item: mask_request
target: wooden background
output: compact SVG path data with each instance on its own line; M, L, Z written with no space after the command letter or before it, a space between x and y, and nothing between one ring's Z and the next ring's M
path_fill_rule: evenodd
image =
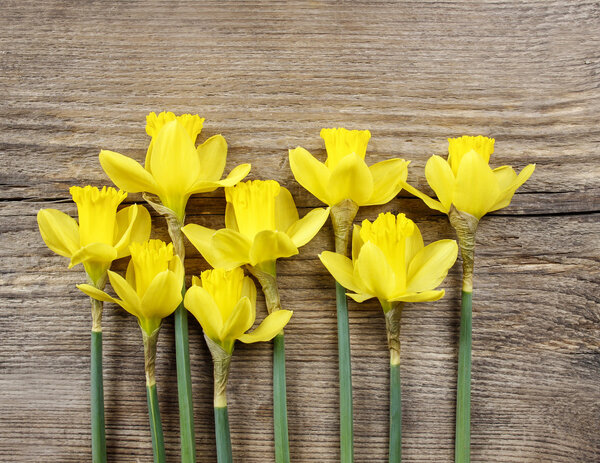
M287 149L299 145L324 158L320 127L370 128L369 163L400 156L411 160L409 180L427 190L422 168L431 154L445 155L448 136L484 134L497 138L492 166L538 164L533 177L520 189L511 206L482 220L477 239L473 333L472 458L474 462L600 462L600 354L599 265L600 199L600 2L589 1L257 2L126 2L2 1L0 25L0 298L0 461L82 462L90 459L89 406L89 330L92 324L87 301L74 285L84 279L81 269L66 270L67 261L44 247L34 217L40 208L51 207L75 214L68 192L70 184L109 185L96 156L103 147L143 160L148 141L143 128L148 111L192 112L207 117L201 140L221 132L229 142L228 168L247 160L254 164L250 178L274 178L290 188L303 214L320 204L295 182L289 168ZM333 246L330 223L300 254L279 264L283 305L296 312L286 334L291 451L295 462L338 462L337 353L333 281L315 255ZM444 284L448 295L440 302L407 305L402 328L403 440L405 462L452 462L460 273L457 265ZM110 462L152 461L145 395L141 336L134 318L110 304L105 309L105 388L107 436ZM350 305L355 409L355 461L386 461L388 376L384 320L376 301ZM271 345L237 346L229 383L231 429L236 462L273 462L271 390ZM211 362L196 322L190 330L198 462L216 462L213 432ZM168 461L178 461L178 422L172 320L166 320L160 338L157 370ZM426 241L454 236L446 218L404 193L384 208L361 208L358 219L374 218L380 210L404 211L420 225ZM187 222L223 227L224 198L221 191L191 199ZM207 266L188 245L187 274L197 274ZM163 219L153 217L157 237L166 238Z

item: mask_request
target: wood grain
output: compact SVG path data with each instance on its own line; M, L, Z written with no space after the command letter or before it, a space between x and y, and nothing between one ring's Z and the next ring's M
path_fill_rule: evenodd
M252 178L276 178L291 189L302 214L319 203L293 180L286 149L302 145L318 156L325 156L319 130L327 125L371 129L370 163L396 156L412 160L409 180L426 190L423 168L430 154L445 154L447 136L482 133L497 138L493 165L538 163L534 176L519 191L510 207L483 219L478 233L474 303L472 458L474 462L600 462L600 240L600 2L580 1L267 2L91 2L76 6L64 1L3 1L0 22L0 301L0 461L89 462L89 309L87 300L74 287L84 276L43 245L34 216L44 206L75 213L67 193L70 184L107 184L96 157L101 148L119 151L142 161L147 144L143 121L148 111L194 112L207 118L202 138L221 132L229 142L228 168L248 160L253 163ZM300 254L279 264L283 304L296 312L286 335L291 452L296 462L338 462L338 434L335 311L333 282L315 255L333 246L329 223ZM402 327L403 441L405 462L452 462L460 271L455 267L444 284L448 295L440 302L407 306ZM133 318L114 306L105 307L105 390L108 449L110 462L152 461L145 398L141 336ZM387 445L387 359L383 318L376 303L349 304L355 405L356 462L385 461ZM273 460L270 344L236 347L229 384L231 430L236 461L261 463ZM190 326L198 462L215 462L210 359L197 323ZM178 422L172 321L166 319L159 343L157 378L169 461L178 461ZM360 209L358 221L384 210L404 211L419 224L426 241L453 236L445 217L428 210L420 201L403 193L386 207ZM223 227L224 199L221 191L191 199L187 221ZM187 274L196 274L207 266L189 245ZM154 216L155 236L166 238L163 220Z

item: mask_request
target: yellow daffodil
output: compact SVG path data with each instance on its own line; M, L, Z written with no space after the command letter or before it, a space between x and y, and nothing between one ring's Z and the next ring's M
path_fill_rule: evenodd
M352 245L352 260L340 254L326 251L319 256L326 268L341 285L354 293L347 294L358 303L376 296L386 308L391 306L383 303L403 301L407 302L430 301L440 299L444 294L444 290L436 290L457 258L458 246L454 240L440 240L425 246L417 226L403 214L396 216L390 213L380 214L373 224L365 219L361 226L354 226Z
M210 265L216 268L230 269L246 264L254 266L271 266L279 257L289 257L298 253L298 248L309 242L321 228L327 219L329 212L328 208L313 209L300 220L293 198L288 190L280 186L278 182L271 180L264 181L255 180L240 183L236 186L225 188L227 204L225 218L227 228L216 231L196 224L189 224L182 228L183 232L204 257Z
M147 116L146 132L152 137L146 156L145 168L133 159L112 151L102 150L99 156L102 167L114 183L122 189L129 192L147 192L158 196L163 206L172 211L180 222L184 222L185 208L190 195L198 193L211 192L221 187L234 185L246 176L250 170L250 164L243 164L235 167L225 179L220 180L225 167L227 152L227 143L222 135L214 135L196 148L195 141L202 128L204 119L194 115L186 114L177 117L172 113L163 112L158 115L151 113Z
M100 189L90 186L81 187L73 186L69 189L78 210L79 224L70 216L56 209L43 209L39 211L37 217L40 233L47 246L56 253L71 259L69 268L82 263L93 284L99 284L113 260L129 255L129 243L147 240L150 234L151 221L149 213L143 206L135 205L124 208L117 212L117 206L128 196L124 192L105 187Z
M490 157L494 150L494 139L481 136L464 136L449 139L449 152L448 161L437 155L431 156L426 165L425 172L428 183L437 196L438 200L433 199L406 183L405 189L421 199L431 208L448 214L452 207L461 212L469 214L478 220L488 213L508 206L515 192L532 174L535 168L535 164L529 164L517 175L512 166L503 166L493 169L489 165Z
M348 130L344 128L321 129L321 135L325 142L328 159L323 163L314 158L305 148L298 147L289 151L290 167L297 181L306 189L324 203L332 207L345 200L351 200L358 206L386 204L397 195L407 177L407 167L409 163L402 159L391 159L368 166L364 160L368 142L371 136L369 130Z
M268 315L254 331L246 333L254 324L256 317L256 289L252 280L244 274L240 267L230 270L216 269L203 271L200 278L194 277L193 284L185 294L184 305L195 317L201 325L206 336L228 353L232 352L236 339L245 343L251 343L270 340L280 332L291 318L292 312L288 310L279 310Z
M153 334L160 326L162 319L168 316L175 310L182 300L181 289L183 284L184 274L183 266L178 256L174 255L172 243L167 244L160 240L150 240L143 243L134 243L130 246L131 260L128 266L125 278L114 272L108 270L108 276L112 287L120 299L115 299L104 292L90 285L78 285L79 289L94 299L114 302L136 317L142 330L148 335Z

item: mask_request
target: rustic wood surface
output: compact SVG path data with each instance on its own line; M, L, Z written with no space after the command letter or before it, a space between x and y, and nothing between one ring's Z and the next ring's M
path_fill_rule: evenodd
M4 1L0 17L0 298L0 460L4 462L81 462L90 460L89 403L89 302L74 286L85 279L80 268L67 270L65 260L44 247L34 219L39 208L52 207L75 214L67 189L72 184L110 185L96 158L100 148L113 149L142 161L148 141L143 129L149 111L193 112L207 118L201 139L221 132L229 142L228 168L245 161L253 162L251 178L275 178L290 188L303 214L319 203L292 179L286 149L300 145L323 157L320 127L370 128L372 135L368 156L370 163L396 156L411 159L409 179L427 190L422 168L430 155L446 153L446 137L481 133L497 138L493 165L538 163L533 177L519 191L510 207L486 217L478 230L473 330L472 457L473 462L600 462L600 237L600 2L592 1L267 2L128 2ZM295 462L338 462L337 353L333 281L315 256L333 245L329 223L300 254L279 264L283 306L296 311L286 335L291 452ZM453 452L460 272L456 265L444 284L448 295L440 302L407 305L402 327L403 441L405 462L450 462ZM145 395L141 336L134 318L112 305L105 307L105 396L109 462L152 461ZM384 320L376 301L350 305L355 411L355 461L386 461L388 372ZM270 344L236 347L228 389L233 449L237 462L273 462ZM213 430L211 366L199 326L193 321L190 334L198 462L216 462ZM166 320L160 337L157 371L168 461L179 461L178 422L172 320ZM386 207L360 209L358 221L384 210L404 211L420 225L426 241L454 236L446 218L403 192ZM191 198L187 222L223 227L223 191ZM188 244L187 274L197 274L207 266ZM155 236L166 238L163 220L154 216Z

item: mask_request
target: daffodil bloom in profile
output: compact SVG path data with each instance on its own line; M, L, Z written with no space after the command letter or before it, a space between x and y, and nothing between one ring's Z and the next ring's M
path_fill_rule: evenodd
M299 253L298 248L308 243L317 233L328 218L329 208L316 208L300 219L293 199L289 191L274 180L240 182L237 186L225 188L227 204L225 218L227 228L216 231L196 224L189 224L181 228L183 232L212 267L230 269L247 264L269 272L278 258L292 256Z
M158 196L162 205L171 211L180 223L184 222L186 204L191 194L210 192L222 187L234 185L246 176L250 170L250 164L242 164L233 169L225 179L221 179L225 168L227 152L227 143L222 135L214 135L196 148L195 143L205 120L196 115L185 114L178 117L168 111L158 114L150 113L147 117L146 131L152 138L146 156L144 167L131 158L112 151L102 150L99 156L101 165L107 174L118 187L128 192L145 192Z
M108 272L110 283L118 298L114 298L91 285L78 285L79 289L96 300L114 302L136 317L141 330L144 347L146 383L154 462L166 462L165 455L164 440L160 415L155 376L155 365L157 341L162 319L173 313L182 300L181 290L184 277L184 270L180 258L174 254L172 243L167 244L160 240L150 240L143 243L135 243L130 246L131 260L128 266L125 278L112 271Z
M444 295L444 290L437 289L444 279L457 258L458 246L454 240L440 240L425 246L418 227L402 213L396 216L389 213L379 215L375 222L363 221L362 226L354 226L351 259L337 253L325 251L319 256L324 265L338 282L350 291L349 296L359 302L375 297L379 299L385 315L388 343L390 354L390 412L389 463L401 463L401 398L400 375L400 325L403 302L436 301Z
M129 243L147 240L150 234L151 221L149 212L142 206L138 205L129 206L117 211L119 204L126 198L127 194L109 187L98 188L90 186L80 187L74 186L69 189L73 199L77 205L79 223L67 214L55 209L43 209L39 211L37 217L40 233L47 246L57 254L70 258L69 268L82 263L93 284L100 284L113 260L129 255Z

